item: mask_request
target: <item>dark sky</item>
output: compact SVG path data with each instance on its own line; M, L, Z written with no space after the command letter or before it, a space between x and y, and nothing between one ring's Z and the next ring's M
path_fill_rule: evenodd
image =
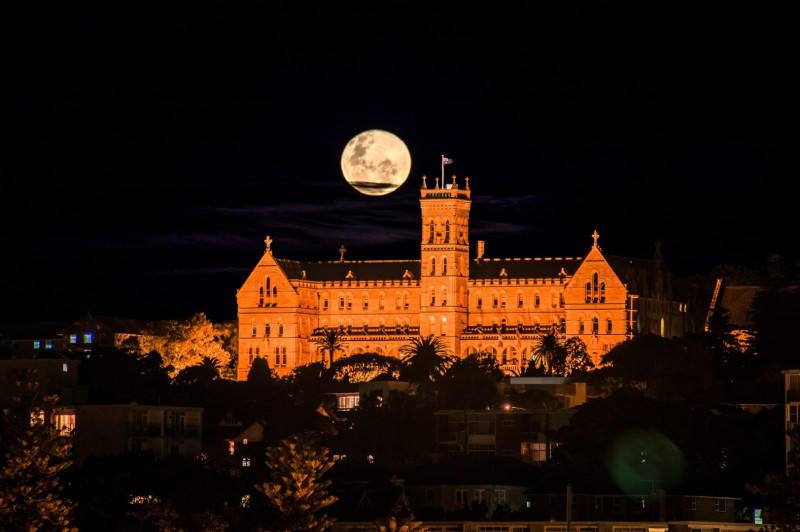
M770 252L796 259L798 215L794 189L800 167L800 86L795 19L781 4L718 2L485 2L472 9L460 2L291 2L173 4L56 4L28 10L5 7L0 17L2 91L0 174L2 259L0 269L0 321L76 319L86 312L141 318L178 318L204 310L214 321L236 317L235 292L260 257L269 233L276 257L331 261L343 243L349 259L418 258L419 218L418 190L422 175L438 176L441 153L455 160L445 173L472 178L471 241L486 240L488 256L583 256L596 229L606 253L651 257L656 239L676 275L706 274L719 263L760 265ZM339 154L351 136L372 127L392 131L406 142L412 154L411 177L397 192L378 198L361 195L342 180Z

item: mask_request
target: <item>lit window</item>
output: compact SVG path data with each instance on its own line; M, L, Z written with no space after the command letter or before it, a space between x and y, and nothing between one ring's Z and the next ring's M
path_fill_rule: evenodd
M51 341L47 341L45 344L45 349L52 349L52 343Z
M83 336L83 340L84 344L91 344L93 340L93 336L92 333L85 333Z
M68 363L63 363L62 366L62 372L66 373L70 370L69 369Z
M241 463L243 468L244 467L250 467L251 463L251 461L249 457L243 457Z
M55 414L53 420L54 418L54 425L60 436L71 436L75 428L75 414Z
M41 343L40 341L36 340L34 341L33 342L33 348L36 349L40 349Z
M69 343L72 344L78 343L77 342L77 334L70 334L69 337Z
M234 454L235 450L235 442L231 440L230 442L229 440L229 454L232 455Z
M242 443L243 445L247 445L248 444L248 440L247 438L243 438Z
M250 495L248 494L249 495L244 495L241 499L240 507L244 508L248 508L250 505Z

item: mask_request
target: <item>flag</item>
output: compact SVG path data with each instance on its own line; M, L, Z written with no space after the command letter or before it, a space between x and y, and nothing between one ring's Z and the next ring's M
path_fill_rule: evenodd
M503 347L503 343L502 338L500 333L498 333L498 346L502 348Z
M445 157L442 154L442 164L444 165L451 164L453 163L452 159Z

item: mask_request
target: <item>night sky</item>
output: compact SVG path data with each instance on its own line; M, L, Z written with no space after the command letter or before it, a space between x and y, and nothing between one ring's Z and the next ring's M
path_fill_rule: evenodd
M584 256L597 229L605 253L652 257L656 239L676 275L706 274L719 263L760 265L771 252L796 261L798 216L795 186L800 168L800 81L795 17L779 4L718 2L485 2L472 9L462 3L314 2L289 4L228 2L172 4L40 4L34 9L4 7L0 22L2 90L0 177L0 321L76 320L86 312L144 319L181 318L202 310L214 321L236 317L235 293L263 252L267 234L277 258L333 261L344 244L348 260L418 258L420 227L418 192L423 173L433 183L442 153L454 161L445 174L469 177L472 191L471 242L485 240L488 257ZM386 197L368 197L352 189L341 176L338 159L349 138L372 127L391 131L404 140L412 153L412 173L404 186Z

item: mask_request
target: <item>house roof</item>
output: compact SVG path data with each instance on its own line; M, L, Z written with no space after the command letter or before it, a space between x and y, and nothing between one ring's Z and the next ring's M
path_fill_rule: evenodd
M717 304L728 311L729 324L738 328L747 328L753 325L752 320L749 314L752 307L753 301L757 294L762 288L758 286L739 286L723 285L722 299Z
M61 334L65 334L73 330L92 330L99 331L103 330L119 334L141 334L147 327L148 322L144 320L87 314L86 316L62 329Z
M471 261L470 266L470 279L492 279L504 277L515 279L548 278L556 278L560 276L572 276L583 261L582 257L548 258L484 258Z

